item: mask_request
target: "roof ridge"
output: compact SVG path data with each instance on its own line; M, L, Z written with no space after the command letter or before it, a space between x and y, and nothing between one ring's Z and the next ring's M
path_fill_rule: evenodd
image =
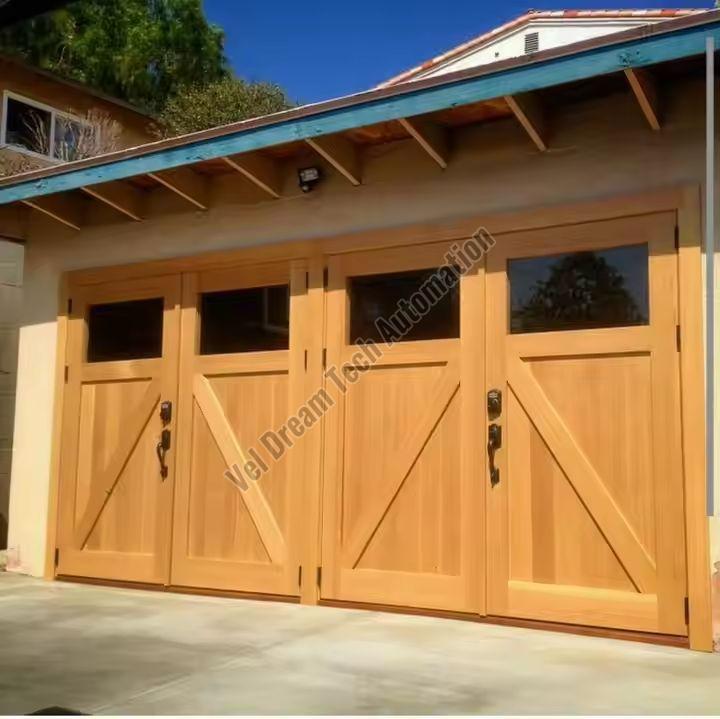
M377 85L377 89L390 86L409 79L422 72L449 60L467 51L531 20L541 18L630 18L645 17L666 18L679 17L711 11L712 8L628 8L624 9L572 9L552 10L530 9L524 13L469 40L416 66L396 75Z

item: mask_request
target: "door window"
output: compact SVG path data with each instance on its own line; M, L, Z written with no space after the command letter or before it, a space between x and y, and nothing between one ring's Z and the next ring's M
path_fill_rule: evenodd
M119 361L162 357L163 322L164 298L152 298L111 303L91 305L88 314L88 339L87 362Z
M350 341L355 342L359 339L381 341L391 333L403 341L407 341L458 338L460 334L459 292L456 275L448 268L437 269L427 269L349 278L350 318Z
M643 244L595 251L574 252L532 258L508 260L508 271L510 290L510 333L522 333L642 325L649 323L648 246Z
M289 285L273 286L204 293L200 301L200 354L205 355L278 350L287 350L289 346Z

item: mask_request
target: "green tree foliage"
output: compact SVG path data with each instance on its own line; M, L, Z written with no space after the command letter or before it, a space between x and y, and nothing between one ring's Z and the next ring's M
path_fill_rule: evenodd
M231 75L224 52L224 31L206 21L200 0L82 0L57 11L0 31L0 52L18 54L32 64L83 83L156 113L185 86L212 83Z
M238 78L230 77L205 85L198 85L187 88L169 100L159 117L165 136L175 136L268 114L290 108L292 104L279 86L268 83L248 83Z

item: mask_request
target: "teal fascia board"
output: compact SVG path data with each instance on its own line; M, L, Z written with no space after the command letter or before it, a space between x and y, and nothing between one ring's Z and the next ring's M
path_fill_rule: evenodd
M551 59L441 85L368 101L348 107L331 109L314 115L284 120L218 137L205 139L132 157L35 180L26 181L0 188L0 205L147 173L165 170L198 162L260 149L391 120L418 115L509 95L532 91L620 71L703 54L707 37L715 37L716 46L720 46L720 21Z

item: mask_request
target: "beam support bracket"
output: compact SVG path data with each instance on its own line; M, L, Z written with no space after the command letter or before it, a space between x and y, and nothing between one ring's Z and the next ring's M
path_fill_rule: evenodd
M266 193L275 199L281 198L281 179L278 164L273 160L258 153L247 153L223 157L222 160L230 167L245 177Z
M81 229L84 208L79 198L75 195L68 195L66 196L55 194L23 200L21 202L32 209L49 217L61 224L73 230L78 231Z
M658 106L658 92L657 85L654 78L647 70L639 68L627 68L624 72L631 88L649 125L654 130L658 132L661 128L660 116Z
M350 181L353 185L357 186L361 184L361 176L358 147L344 136L339 135L324 135L306 139L306 143L311 147L339 172Z
M142 221L141 209L143 198L143 194L127 182L117 181L80 188L84 193L111 207L125 216L135 221Z
M186 167L181 167L159 172L148 173L149 177L176 194L200 210L207 210L209 206L209 195L207 178L201 176Z
M422 118L417 117L412 119L406 118L402 118L398 120L403 127L417 142L426 153L444 170L448 164L448 141L447 130L443 127Z
M505 100L517 119L523 127L539 151L544 152L548 150L547 133L547 118L545 110L537 94L532 92L513 95L506 95Z

